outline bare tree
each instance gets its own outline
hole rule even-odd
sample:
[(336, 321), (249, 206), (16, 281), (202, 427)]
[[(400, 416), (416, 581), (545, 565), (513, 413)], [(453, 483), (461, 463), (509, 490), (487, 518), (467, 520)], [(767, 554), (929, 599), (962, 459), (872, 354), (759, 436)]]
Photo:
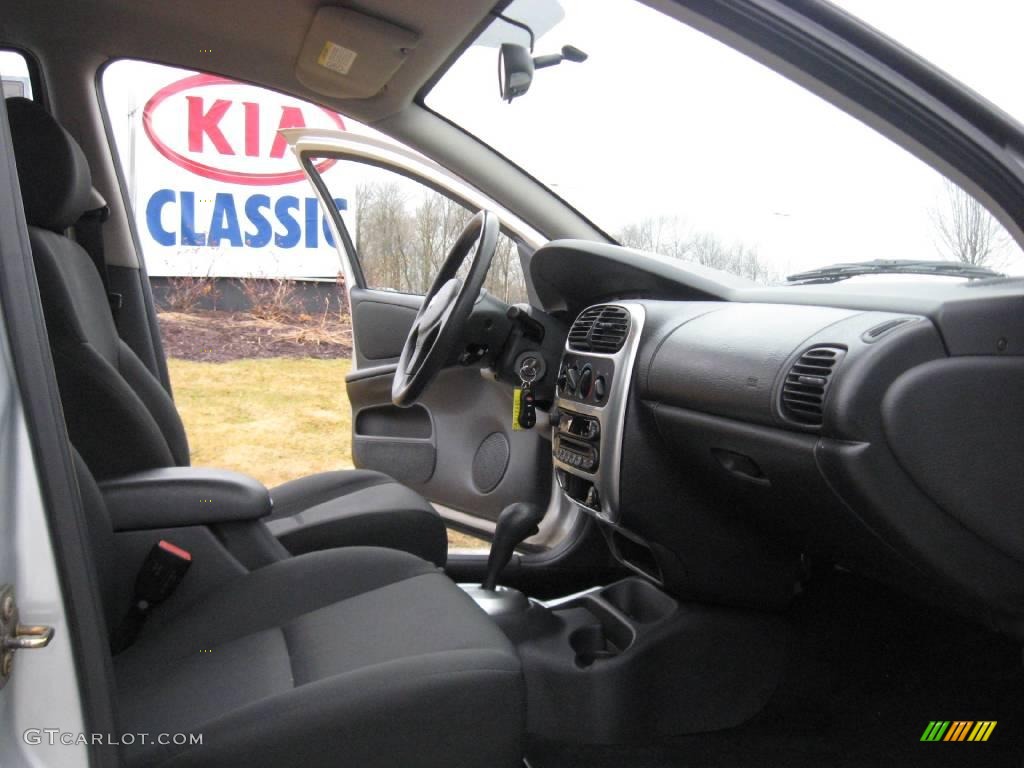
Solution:
[(1005, 231), (996, 219), (971, 195), (948, 180), (944, 180), (945, 198), (943, 204), (931, 210), (931, 217), (937, 232), (937, 247), (942, 256), (974, 266), (993, 266), (998, 264), (1007, 242)]
[[(392, 182), (359, 184), (355, 191), (352, 210), (356, 231), (356, 248), (369, 285), (420, 294), (427, 291), (451, 248), (473, 214), (455, 200), (428, 189), (410, 192), (408, 187)], [(525, 281), (516, 245), (507, 236), (501, 235), (485, 286), (492, 294), (509, 303), (526, 300)]]
[(505, 235), (500, 235), (497, 247), (484, 287), (491, 293), (503, 301), (510, 304), (527, 301), (527, 296), (525, 282), (518, 250), (514, 241)]
[(412, 219), (407, 213), (407, 198), (399, 184), (389, 183), (359, 185), (355, 195), (356, 246), (369, 284), (375, 286), (385, 286), (401, 291), (416, 291), (420, 281), (416, 274), (416, 266), (409, 257), (410, 247), (414, 241), (412, 229)]
[(660, 216), (646, 218), (628, 225), (616, 237), (621, 244), (641, 250), (662, 254), (673, 258), (686, 259), (691, 240), (686, 235), (681, 220), (677, 217)]
[(778, 282), (779, 276), (762, 261), (754, 248), (741, 243), (728, 245), (715, 235), (706, 232), (688, 233), (679, 217), (661, 216), (642, 220), (626, 226), (618, 235), (617, 239), (623, 245), (710, 267), (745, 277), (761, 284)]

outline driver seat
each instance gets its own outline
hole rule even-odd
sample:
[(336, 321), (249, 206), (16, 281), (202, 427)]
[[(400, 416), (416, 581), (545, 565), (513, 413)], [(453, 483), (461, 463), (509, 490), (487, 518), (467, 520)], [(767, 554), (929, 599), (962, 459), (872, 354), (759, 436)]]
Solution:
[[(88, 253), (65, 233), (90, 207), (92, 191), (91, 173), (81, 147), (59, 123), (37, 103), (16, 96), (6, 101), (36, 273), (67, 426), (71, 440), (98, 481), (150, 469), (190, 465), (185, 429), (170, 395), (117, 333), (102, 280)], [(384, 474), (364, 469), (318, 473), (270, 489), (275, 511), (267, 520), (272, 532), (293, 555), (339, 546), (377, 546), (404, 550), (440, 566), (447, 560), (447, 530), (438, 512), (418, 494)]]

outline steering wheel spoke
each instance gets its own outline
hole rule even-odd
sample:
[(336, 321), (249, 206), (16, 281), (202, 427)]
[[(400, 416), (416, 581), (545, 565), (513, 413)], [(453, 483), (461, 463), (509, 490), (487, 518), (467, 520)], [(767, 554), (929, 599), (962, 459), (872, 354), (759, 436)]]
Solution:
[(410, 357), (409, 366), (406, 371), (412, 375), (421, 367), (437, 339), (437, 325), (429, 329), (420, 331), (416, 338), (413, 352)]

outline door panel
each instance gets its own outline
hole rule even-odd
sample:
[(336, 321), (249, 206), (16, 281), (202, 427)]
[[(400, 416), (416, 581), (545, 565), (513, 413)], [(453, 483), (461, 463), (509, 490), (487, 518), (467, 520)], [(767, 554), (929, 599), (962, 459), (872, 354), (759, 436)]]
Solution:
[[(353, 455), (356, 465), (389, 473), (438, 504), (493, 522), (503, 508), (514, 501), (530, 501), (545, 505), (549, 494), (550, 444), (536, 430), (512, 431), (512, 394), (509, 387), (484, 377), (477, 368), (451, 368), (441, 373), (416, 407), (401, 410), (390, 405), (394, 365), (354, 372), (347, 377), (346, 385), (353, 412)], [(424, 416), (429, 421), (430, 437), (424, 437)], [(407, 413), (420, 411), (413, 419)]]
[(546, 504), (550, 491), (550, 444), (538, 430), (516, 431), (512, 429), (512, 389), (490, 379), (477, 368), (444, 369), (416, 406), (406, 409), (391, 405), (391, 388), (395, 365), (367, 358), (365, 351), (395, 350), (392, 359), (397, 358), (412, 320), (402, 322), (420, 298), (394, 292), (352, 289), (351, 296), (357, 359), (362, 367), (347, 376), (346, 384), (353, 413), (353, 456), (356, 466), (384, 471), (436, 503), (492, 523), (504, 507), (517, 500)]
[(379, 470), (412, 487), (420, 488), (428, 484), (435, 473), (437, 453), (433, 420), (428, 409), (420, 404), (407, 409), (399, 408), (391, 404), (391, 388), (395, 365), (386, 365), (356, 371), (347, 377), (346, 384), (353, 415), (352, 456), (357, 467)]
[(422, 302), (422, 296), (352, 287), (349, 294), (354, 329), (359, 329), (354, 335), (354, 353), (358, 368), (396, 362), (401, 353), (402, 346)]

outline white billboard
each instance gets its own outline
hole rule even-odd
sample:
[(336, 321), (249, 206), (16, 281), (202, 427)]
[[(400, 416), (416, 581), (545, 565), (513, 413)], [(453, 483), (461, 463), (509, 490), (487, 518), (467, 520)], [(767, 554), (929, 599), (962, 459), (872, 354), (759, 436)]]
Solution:
[[(342, 129), (365, 134), (380, 135), (320, 107), (261, 88), (210, 75), (128, 60), (111, 63), (103, 75), (104, 96), (150, 276), (336, 278), (340, 268), (331, 233), (312, 189), (277, 129), (302, 126)], [(318, 162), (342, 210), (347, 208), (355, 180), (331, 178), (332, 160)]]

